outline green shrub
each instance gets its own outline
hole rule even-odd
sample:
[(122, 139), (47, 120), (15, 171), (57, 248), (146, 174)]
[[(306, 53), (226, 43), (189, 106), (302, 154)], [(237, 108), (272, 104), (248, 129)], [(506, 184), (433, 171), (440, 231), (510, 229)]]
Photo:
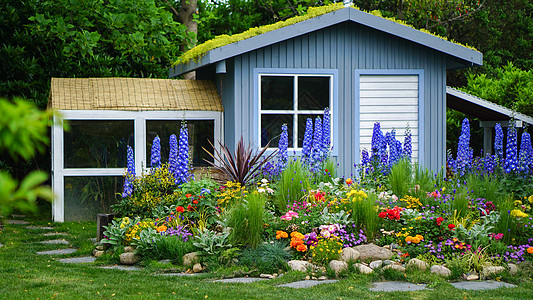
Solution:
[(378, 200), (378, 196), (374, 193), (370, 193), (365, 201), (363, 201), (364, 214), (364, 218), (365, 234), (370, 242), (373, 240), (376, 233), (377, 233), (379, 220), (378, 213), (376, 205), (376, 201)]
[(409, 188), (412, 183), (412, 168), (410, 162), (407, 160), (401, 160), (392, 166), (391, 170), (387, 176), (388, 185), (394, 194), (399, 198), (401, 198), (407, 195)]
[(173, 263), (181, 265), (183, 263), (182, 258), (185, 254), (192, 252), (196, 249), (191, 241), (183, 241), (182, 237), (174, 236), (164, 236), (159, 240), (157, 241), (156, 246), (158, 250), (159, 254), (157, 257), (158, 260), (163, 259), (170, 259)]
[(260, 244), (256, 249), (248, 248), (243, 251), (239, 261), (241, 265), (257, 268), (260, 273), (269, 273), (271, 274), (279, 271), (279, 269), (283, 270), (287, 270), (287, 261), (291, 260), (293, 256), (289, 248), (285, 243), (277, 241)]
[(232, 228), (229, 238), (232, 243), (236, 245), (242, 245), (255, 248), (262, 241), (263, 226), (264, 208), (266, 200), (262, 195), (256, 192), (254, 192), (247, 195), (240, 204), (238, 204), (231, 208), (229, 212), (228, 221), (227, 225)]
[(305, 166), (298, 160), (293, 160), (288, 163), (286, 169), (281, 173), (280, 177), (275, 186), (274, 205), (278, 212), (282, 213), (287, 211), (287, 206), (295, 202), (300, 202), (310, 189), (311, 184), (310, 179), (309, 172)]

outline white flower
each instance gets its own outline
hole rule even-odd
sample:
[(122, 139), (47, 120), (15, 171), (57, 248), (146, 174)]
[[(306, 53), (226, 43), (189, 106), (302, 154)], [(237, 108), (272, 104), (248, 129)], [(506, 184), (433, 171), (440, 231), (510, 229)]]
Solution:
[(264, 178), (260, 181), (264, 184), (267, 184), (268, 182), (268, 180)]
[(395, 195), (392, 195), (391, 199), (395, 201), (399, 200), (397, 199), (399, 198)]
[(330, 188), (332, 187), (332, 184), (328, 182), (329, 183), (325, 183), (324, 186)]
[(274, 192), (274, 190), (270, 188), (267, 188), (266, 190), (269, 194), (273, 194)]
[(259, 188), (257, 191), (259, 192), (257, 193), (263, 193), (267, 191), (263, 188)]

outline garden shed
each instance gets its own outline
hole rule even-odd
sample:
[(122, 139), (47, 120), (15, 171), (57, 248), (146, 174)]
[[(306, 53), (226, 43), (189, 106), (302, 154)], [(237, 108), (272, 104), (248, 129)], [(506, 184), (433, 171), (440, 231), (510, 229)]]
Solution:
[(313, 18), (301, 18), (253, 29), (240, 35), (216, 38), (185, 53), (170, 71), (170, 76), (174, 77), (194, 70), (198, 79), (215, 81), (224, 106), (224, 141), (232, 148), (242, 135), (246, 141), (258, 148), (273, 140), (275, 145), (283, 123), (288, 124), (289, 152), (299, 154), (302, 146), (306, 118), (318, 115), (328, 106), (332, 114), (332, 155), (339, 164), (339, 174), (348, 176), (355, 171), (353, 165), (360, 161), (361, 150), (370, 148), (373, 124), (380, 121), (383, 132), (395, 129), (397, 138), (403, 140), (404, 129), (409, 125), (413, 139), (413, 157), (427, 167), (436, 171), (446, 164), (446, 70), (482, 65), (482, 56), (480, 52), (388, 19), (350, 7), (345, 8), (339, 3), (307, 13)]
[[(110, 204), (117, 194), (122, 192), (126, 162), (126, 148), (128, 144), (134, 149), (135, 167), (138, 175), (145, 170), (149, 161), (151, 143), (157, 134), (161, 139), (161, 151), (165, 163), (169, 150), (168, 142), (171, 134), (179, 135), (181, 123), (185, 119), (189, 132), (189, 143), (192, 150), (192, 167), (202, 167), (207, 165), (203, 159), (208, 157), (201, 147), (210, 148), (209, 142), (223, 141), (222, 129), (223, 111), (221, 100), (213, 81), (203, 80), (138, 79), (133, 78), (52, 78), (48, 107), (59, 112), (54, 118), (54, 125), (52, 131), (52, 185), (55, 196), (52, 209), (54, 221), (95, 220), (97, 213), (108, 212)], [(67, 129), (63, 127), (62, 120), (68, 120)]]

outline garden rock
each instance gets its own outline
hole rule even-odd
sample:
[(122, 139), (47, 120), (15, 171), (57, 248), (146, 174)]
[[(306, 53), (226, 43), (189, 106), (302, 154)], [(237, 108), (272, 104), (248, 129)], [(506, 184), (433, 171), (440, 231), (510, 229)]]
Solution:
[(479, 278), (479, 276), (475, 274), (464, 274), (464, 279), (468, 281), (472, 281), (480, 279)]
[(89, 257), (77, 257), (61, 259), (60, 258), (59, 262), (64, 263), (91, 263), (95, 261), (95, 258), (93, 257), (87, 256)]
[(128, 246), (124, 248), (124, 252), (127, 253), (136, 251), (135, 250), (135, 248), (131, 246)]
[(298, 260), (292, 260), (288, 262), (288, 266), (289, 266), (291, 270), (303, 272), (307, 272), (309, 268), (312, 268), (313, 266), (312, 264), (306, 261)]
[(136, 255), (132, 252), (125, 252), (127, 253), (123, 253), (119, 256), (120, 260), (120, 263), (124, 265), (132, 265), (137, 263), (140, 259), (140, 257)]
[(487, 266), (483, 268), (482, 273), (484, 277), (489, 278), (492, 276), (502, 272), (505, 271), (505, 268), (501, 266)]
[(508, 266), (510, 275), (514, 275), (518, 273), (518, 266), (515, 264), (510, 263)]
[(515, 285), (504, 282), (487, 280), (489, 281), (465, 281), (455, 282), (451, 283), (451, 285), (458, 289), (475, 290), (487, 290), (501, 288), (503, 287), (508, 288), (512, 288), (517, 286)]
[(393, 261), (389, 260), (385, 260), (384, 262), (383, 260), (383, 265), (385, 265), (385, 266), (393, 264)]
[(381, 260), (375, 260), (377, 261), (372, 261), (369, 265), (370, 268), (375, 270), (376, 269), (380, 268), (383, 265), (383, 261)]
[(355, 265), (355, 269), (359, 271), (360, 273), (365, 274), (371, 274), (373, 271), (373, 269), (365, 265), (358, 263), (356, 264)]
[(343, 249), (341, 254), (340, 256), (340, 260), (346, 262), (355, 261), (359, 258), (360, 254), (360, 253), (352, 248), (348, 247)]
[(191, 253), (185, 254), (183, 257), (183, 265), (188, 267), (192, 266), (199, 261), (199, 253), (197, 252), (193, 252)]
[(428, 269), (429, 267), (427, 263), (419, 259), (413, 258), (408, 262), (407, 266), (408, 270), (410, 268), (415, 268), (424, 271)]
[(197, 264), (194, 264), (193, 268), (193, 272), (195, 273), (199, 273), (203, 271), (203, 268), (201, 264), (199, 263), (195, 263)]
[(319, 279), (317, 280), (322, 281), (327, 279), (327, 277), (326, 276), (322, 276), (317, 278)]
[(170, 259), (162, 259), (164, 260), (159, 260), (158, 263), (163, 264), (168, 264), (172, 263)]
[(383, 270), (387, 270), (389, 269), (404, 273), (406, 270), (406, 268), (401, 265), (395, 264), (390, 264), (392, 265), (388, 265), (383, 268)]
[(62, 249), (45, 251), (37, 252), (38, 255), (60, 255), (69, 254), (73, 253), (77, 251), (77, 249), (69, 248), (65, 249)]
[(330, 260), (329, 266), (335, 273), (337, 275), (341, 272), (348, 269), (348, 265), (347, 264), (345, 261), (333, 260), (331, 262)]
[(316, 285), (323, 284), (334, 283), (338, 281), (339, 280), (324, 280), (320, 281), (316, 280), (305, 280), (303, 281), (298, 281), (279, 285), (276, 287), (281, 287), (300, 288), (308, 288)]
[(404, 282), (392, 281), (388, 281), (384, 282), (376, 282), (372, 284), (375, 286), (369, 289), (371, 291), (390, 292), (407, 291), (417, 291), (426, 289), (426, 285), (424, 284), (416, 284)]
[(104, 253), (104, 251), (102, 251), (95, 249), (93, 252), (93, 256), (96, 258), (101, 257)]
[(263, 278), (270, 279), (275, 278), (273, 275), (269, 274), (260, 274), (260, 276), (258, 277)]
[(451, 274), (451, 270), (441, 265), (435, 265), (430, 268), (431, 273), (434, 273), (444, 277), (449, 277)]
[(376, 260), (385, 260), (389, 259), (393, 256), (393, 252), (385, 248), (373, 244), (369, 244), (365, 245), (359, 245), (352, 248), (360, 253), (359, 259), (362, 261), (368, 262)]
[(54, 239), (56, 240), (52, 240), (42, 241), (39, 243), (43, 244), (59, 244), (68, 245), (69, 243), (69, 242), (63, 239)]

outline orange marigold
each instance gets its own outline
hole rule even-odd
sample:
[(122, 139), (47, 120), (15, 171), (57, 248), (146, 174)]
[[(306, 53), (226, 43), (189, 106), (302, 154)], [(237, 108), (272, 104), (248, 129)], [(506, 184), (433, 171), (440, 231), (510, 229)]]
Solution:
[(157, 232), (166, 232), (167, 228), (165, 225), (162, 225), (156, 228)]
[(296, 247), (296, 248), (298, 252), (306, 252), (307, 250), (307, 246), (305, 244), (301, 244)]
[(527, 253), (532, 254), (533, 254), (533, 247), (529, 247), (527, 250)]
[(409, 236), (408, 235), (405, 239), (405, 242), (412, 242), (413, 237)]
[(417, 238), (421, 241), (425, 240), (424, 239), (423, 236), (418, 234), (419, 235), (414, 236)]

